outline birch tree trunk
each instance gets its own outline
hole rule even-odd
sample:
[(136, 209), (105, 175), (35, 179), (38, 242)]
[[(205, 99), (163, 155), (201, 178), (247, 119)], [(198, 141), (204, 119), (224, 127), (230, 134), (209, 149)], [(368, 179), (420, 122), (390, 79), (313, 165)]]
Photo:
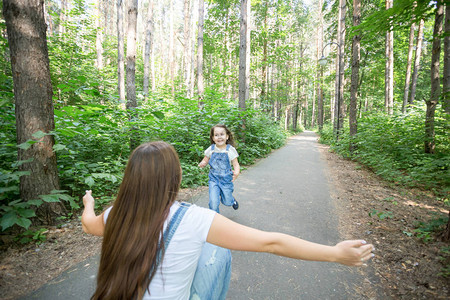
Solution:
[(204, 0), (199, 0), (199, 7), (198, 12), (199, 10), (198, 23), (198, 34), (197, 57), (197, 85), (199, 101), (199, 107), (202, 107), (204, 103), (203, 102), (204, 87), (203, 76), (203, 38), (204, 16)]
[[(350, 143), (350, 153), (353, 153), (356, 148), (356, 144), (354, 142), (357, 132), (357, 100), (359, 85), (359, 79), (360, 57), (360, 46), (361, 36), (358, 34), (353, 37), (352, 50), (352, 64), (351, 87), (351, 95), (349, 111), (349, 121)], [(357, 26), (360, 24), (361, 12), (361, 4), (360, 0), (353, 0), (353, 26)]]
[(240, 36), (239, 66), (239, 110), (246, 110), (246, 100), (248, 100), (249, 92), (249, 63), (248, 65), (249, 57), (249, 40), (248, 42), (250, 30), (249, 27), (250, 0), (241, 0)]
[[(26, 162), (18, 166), (20, 171), (29, 173), (20, 177), (20, 197), (23, 202), (39, 199), (39, 195), (47, 195), (53, 190), (59, 190), (59, 181), (55, 151), (53, 151), (54, 137), (50, 133), (55, 129), (53, 102), (52, 98), (53, 94), (49, 63), (43, 0), (3, 0), (3, 15), (5, 19), (10, 52), (11, 64), (14, 88), (16, 125), (16, 138), (19, 145), (31, 139), (38, 142), (25, 149), (22, 147), (18, 147), (18, 162)], [(52, 225), (57, 217), (62, 215), (66, 210), (60, 202), (49, 203), (44, 201), (36, 210), (36, 215), (41, 223)], [(46, 135), (34, 135), (40, 131)]]
[(146, 30), (145, 39), (144, 64), (143, 88), (144, 102), (147, 98), (149, 89), (150, 73), (151, 67), (150, 60), (153, 55), (152, 51), (153, 45), (154, 34), (153, 13), (154, 6), (153, 4), (153, 0), (149, 0), (148, 6)]
[(184, 40), (183, 57), (183, 61), (184, 83), (187, 93), (187, 95), (189, 95), (190, 75), (190, 70), (191, 66), (190, 65), (191, 61), (190, 56), (190, 43), (191, 39), (190, 34), (190, 0), (184, 0)]
[(420, 67), (420, 60), (422, 47), (423, 37), (424, 19), (421, 19), (419, 23), (417, 38), (415, 56), (414, 65), (414, 69), (411, 82), (411, 92), (409, 96), (409, 103), (411, 106), (414, 102), (416, 90), (417, 82), (418, 75)]
[[(385, 79), (385, 110), (389, 115), (393, 115), (393, 62), (394, 64), (393, 57), (393, 31), (391, 26), (386, 35), (385, 52), (386, 56)], [(386, 0), (386, 10), (392, 8), (393, 0)]]
[(175, 93), (175, 49), (174, 40), (175, 36), (174, 29), (174, 24), (175, 20), (174, 16), (173, 1), (168, 1), (170, 2), (169, 11), (169, 56), (168, 54), (169, 60), (169, 68), (170, 82), (172, 94), (173, 97)]
[(101, 15), (101, 1), (103, 0), (96, 0), (95, 9), (96, 7), (96, 17), (95, 24), (97, 33), (96, 34), (96, 51), (97, 53), (96, 66), (99, 70), (103, 68), (103, 45), (102, 47), (103, 39), (103, 31), (101, 21), (102, 20)]
[[(136, 112), (135, 110), (137, 106), (136, 96), (135, 75), (136, 51), (136, 35), (138, 7), (138, 0), (132, 0), (129, 2), (128, 13), (127, 42), (126, 62), (126, 81), (127, 97), (126, 108), (130, 115), (130, 120), (137, 118)], [(130, 151), (134, 150), (138, 145), (139, 141), (138, 140), (137, 135), (133, 129), (131, 130), (130, 145)]]
[[(320, 131), (323, 127), (324, 114), (323, 110), (324, 106), (323, 100), (322, 83), (323, 72), (323, 68), (318, 64), (318, 68), (317, 75), (318, 78), (317, 83), (317, 113), (318, 111), (317, 119), (317, 123)], [(319, 0), (319, 5), (318, 9), (319, 15), (319, 23), (317, 39), (317, 61), (321, 57), (321, 53), (323, 49), (323, 18), (322, 14), (323, 0)]]
[(405, 78), (405, 83), (403, 100), (402, 107), (402, 113), (406, 113), (406, 107), (408, 102), (410, 86), (411, 75), (412, 59), (413, 54), (414, 36), (415, 30), (415, 26), (414, 22), (411, 26), (410, 30), (409, 39), (409, 44), (407, 60), (407, 66)]
[(117, 0), (117, 23), (118, 45), (118, 87), (119, 99), (120, 103), (125, 103), (125, 78), (124, 55), (124, 39), (123, 16), (123, 0)]
[(434, 120), (435, 110), (439, 100), (440, 94), (440, 79), (439, 75), (441, 44), (441, 37), (443, 24), (444, 8), (443, 0), (438, 1), (435, 16), (435, 21), (433, 33), (431, 68), (431, 93), (430, 98), (426, 102), (427, 109), (426, 109), (425, 132), (425, 153), (433, 154), (435, 151), (435, 141)]

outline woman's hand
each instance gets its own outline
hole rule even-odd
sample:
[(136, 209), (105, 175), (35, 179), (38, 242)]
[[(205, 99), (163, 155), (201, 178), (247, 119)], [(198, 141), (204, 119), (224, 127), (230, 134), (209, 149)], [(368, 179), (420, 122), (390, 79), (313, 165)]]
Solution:
[(96, 216), (94, 211), (95, 201), (92, 195), (92, 190), (86, 190), (86, 194), (83, 196), (83, 200), (84, 208), (81, 219), (83, 231), (87, 233), (95, 235), (102, 236), (104, 232), (103, 213), (98, 216)]
[(86, 190), (86, 192), (84, 196), (83, 197), (83, 203), (85, 207), (90, 206), (90, 205), (94, 206), (95, 202), (94, 198), (92, 196), (92, 191), (90, 190)]
[(349, 266), (361, 266), (373, 257), (376, 256), (371, 252), (375, 250), (374, 246), (371, 244), (367, 244), (367, 242), (363, 240), (346, 240), (348, 241), (343, 241), (339, 243), (334, 246), (337, 252), (336, 262)]

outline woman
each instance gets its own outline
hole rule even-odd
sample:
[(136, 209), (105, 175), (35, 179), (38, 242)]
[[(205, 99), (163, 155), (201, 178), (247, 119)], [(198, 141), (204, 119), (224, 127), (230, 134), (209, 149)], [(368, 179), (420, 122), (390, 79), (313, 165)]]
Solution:
[[(266, 252), (297, 259), (334, 262), (352, 266), (359, 266), (372, 257), (373, 246), (361, 240), (339, 242), (336, 246), (327, 246), (306, 241), (286, 234), (260, 231), (234, 222), (211, 210), (193, 205), (188, 208), (166, 249), (160, 239), (168, 223), (181, 205), (175, 200), (181, 183), (181, 168), (177, 153), (172, 146), (164, 142), (153, 142), (143, 144), (134, 150), (129, 159), (117, 198), (112, 207), (97, 216), (94, 211), (94, 200), (89, 190), (83, 198), (84, 208), (82, 219), (83, 230), (87, 233), (104, 236), (97, 280), (97, 288), (92, 299), (189, 299), (192, 282), (205, 242), (232, 250)], [(162, 260), (158, 263), (158, 248), (161, 248)]]

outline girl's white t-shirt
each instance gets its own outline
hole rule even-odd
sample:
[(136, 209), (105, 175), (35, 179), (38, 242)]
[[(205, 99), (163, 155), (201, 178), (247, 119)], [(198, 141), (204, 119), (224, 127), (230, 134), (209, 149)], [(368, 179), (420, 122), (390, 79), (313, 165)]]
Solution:
[[(164, 258), (150, 284), (150, 295), (147, 291), (143, 299), (189, 299), (191, 286), (202, 248), (206, 240), (208, 233), (216, 212), (196, 205), (191, 205), (185, 214), (182, 220), (174, 234), (168, 248), (166, 249)], [(169, 215), (164, 224), (164, 230), (167, 226), (169, 221), (180, 206), (180, 202), (174, 202), (170, 209)], [(111, 207), (104, 212), (104, 222), (106, 223)]]

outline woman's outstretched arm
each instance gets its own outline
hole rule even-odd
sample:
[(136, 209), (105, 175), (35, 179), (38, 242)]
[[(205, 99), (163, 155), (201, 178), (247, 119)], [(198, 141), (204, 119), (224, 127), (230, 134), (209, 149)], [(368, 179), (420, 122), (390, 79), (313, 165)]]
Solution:
[(362, 240), (344, 241), (339, 243), (334, 246), (329, 246), (310, 242), (285, 234), (273, 232), (267, 232), (259, 230), (236, 223), (217, 213), (211, 226), (207, 239), (207, 242), (226, 248), (233, 250), (265, 252), (292, 258), (305, 260), (335, 262), (346, 265), (353, 266), (360, 266), (366, 261), (373, 257), (372, 251), (374, 247)]
[(87, 233), (98, 236), (103, 236), (104, 230), (103, 213), (97, 216), (95, 214), (94, 208), (95, 202), (92, 196), (92, 191), (88, 190), (83, 198), (84, 210), (81, 219), (83, 231)]

